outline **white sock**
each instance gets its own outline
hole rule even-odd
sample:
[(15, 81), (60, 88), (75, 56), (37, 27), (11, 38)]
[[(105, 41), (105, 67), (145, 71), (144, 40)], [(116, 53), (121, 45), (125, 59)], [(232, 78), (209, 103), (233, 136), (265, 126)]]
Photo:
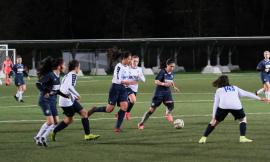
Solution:
[(23, 91), (19, 91), (19, 101), (22, 100), (23, 96)]
[(257, 93), (258, 94), (262, 94), (264, 92), (264, 88), (262, 88), (258, 90)]
[(268, 91), (266, 91), (265, 94), (266, 99), (270, 99), (270, 92)]
[(18, 98), (19, 98), (19, 94), (20, 96), (19, 91), (17, 91), (16, 96)]
[(41, 126), (41, 127), (39, 131), (36, 136), (37, 137), (41, 137), (43, 133), (44, 133), (48, 126), (46, 122)]
[(42, 137), (46, 139), (47, 139), (47, 138), (49, 134), (54, 128), (54, 124), (53, 124), (49, 126), (48, 126), (44, 133), (43, 133)]

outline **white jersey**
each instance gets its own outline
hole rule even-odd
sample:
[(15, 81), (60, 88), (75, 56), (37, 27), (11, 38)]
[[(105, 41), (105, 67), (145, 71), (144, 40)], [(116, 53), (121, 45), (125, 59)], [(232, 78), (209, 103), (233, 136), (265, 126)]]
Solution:
[(124, 80), (128, 80), (129, 76), (129, 66), (126, 66), (121, 63), (118, 63), (115, 67), (113, 76), (112, 83), (118, 84), (122, 84), (120, 83)]
[(229, 109), (238, 110), (242, 109), (242, 105), (240, 99), (240, 97), (246, 97), (259, 100), (261, 98), (252, 93), (245, 91), (241, 89), (236, 86), (224, 86), (226, 87), (219, 88), (216, 90), (214, 102), (213, 109), (213, 117), (215, 117), (215, 114), (218, 107), (222, 109)]
[(80, 96), (78, 92), (75, 89), (77, 78), (77, 74), (74, 72), (70, 72), (64, 76), (62, 80), (61, 86), (60, 87), (60, 91), (65, 94), (71, 96), (71, 98), (67, 98), (60, 96), (59, 99), (59, 106), (62, 107), (68, 107), (73, 105), (75, 99), (79, 96)]
[[(135, 68), (129, 67), (129, 80), (132, 81), (141, 81), (145, 82), (145, 78), (143, 73), (142, 68), (138, 67)], [(132, 89), (132, 91), (137, 92), (138, 92), (138, 84), (134, 84), (136, 85), (129, 85), (128, 87)]]

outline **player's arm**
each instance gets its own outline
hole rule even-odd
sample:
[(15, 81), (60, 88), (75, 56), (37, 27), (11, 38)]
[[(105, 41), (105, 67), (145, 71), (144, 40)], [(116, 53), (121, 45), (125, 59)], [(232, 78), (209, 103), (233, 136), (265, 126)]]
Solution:
[(36, 82), (36, 86), (39, 90), (40, 92), (44, 92), (45, 94), (49, 94), (51, 90), (47, 87), (46, 88), (45, 84), (50, 81), (50, 77), (47, 75), (46, 75), (41, 78)]
[(167, 82), (163, 82), (160, 80), (164, 80), (164, 73), (165, 73), (162, 69), (156, 77), (155, 80), (155, 84), (159, 86), (170, 87), (172, 86), (172, 83)]
[(140, 69), (140, 73), (138, 77), (139, 81), (145, 82), (146, 80), (144, 75), (142, 69)]
[(174, 82), (172, 82), (172, 86), (173, 88), (176, 92), (180, 92), (180, 89), (176, 86)]
[(236, 87), (238, 90), (239, 97), (247, 97), (253, 99), (264, 101), (266, 100), (250, 92), (243, 90), (238, 87)]
[(80, 98), (81, 98), (79, 93), (76, 91), (75, 87), (75, 83), (77, 79), (77, 76), (73, 74), (72, 77), (68, 78), (71, 80), (69, 80), (68, 89), (72, 96), (75, 97), (76, 100), (80, 100)]
[(219, 102), (220, 98), (219, 100), (220, 97), (219, 96), (218, 90), (217, 90), (214, 97), (213, 109), (212, 116), (213, 120), (215, 118), (216, 112), (219, 105), (220, 100)]

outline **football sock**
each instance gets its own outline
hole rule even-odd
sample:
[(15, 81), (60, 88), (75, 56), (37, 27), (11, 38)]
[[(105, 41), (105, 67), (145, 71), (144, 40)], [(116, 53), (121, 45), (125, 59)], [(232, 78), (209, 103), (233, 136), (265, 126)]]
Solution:
[(143, 115), (143, 117), (141, 121), (140, 124), (144, 124), (152, 114), (153, 113), (149, 111), (147, 112)]
[(262, 88), (258, 90), (257, 93), (258, 94), (262, 94), (264, 92), (264, 88)]
[(240, 126), (240, 136), (245, 136), (246, 132), (246, 123), (245, 122), (241, 122), (239, 126)]
[(90, 134), (90, 126), (88, 118), (82, 118), (81, 120), (84, 130), (84, 131), (86, 135)]
[(37, 137), (41, 137), (43, 133), (44, 133), (48, 126), (46, 122), (41, 126), (41, 127), (39, 131), (36, 136)]
[(125, 111), (124, 111), (120, 109), (118, 112), (118, 116), (115, 128), (120, 128), (121, 126), (125, 115)]
[(210, 124), (209, 123), (205, 131), (204, 136), (206, 137), (214, 130), (215, 126), (213, 126)]
[(128, 107), (127, 112), (131, 112), (132, 109), (134, 105), (134, 103), (128, 102)]
[(46, 130), (45, 128), (45, 131), (42, 135), (43, 138), (47, 139), (48, 136), (51, 131), (53, 130), (54, 124), (52, 124), (48, 126)]
[(56, 133), (64, 129), (69, 125), (67, 124), (63, 121), (62, 121), (54, 128), (53, 132)]
[(106, 112), (106, 106), (101, 106), (103, 107), (96, 107), (94, 111), (95, 112)]
[(20, 96), (19, 91), (17, 91), (16, 96), (18, 98), (19, 98), (19, 94)]

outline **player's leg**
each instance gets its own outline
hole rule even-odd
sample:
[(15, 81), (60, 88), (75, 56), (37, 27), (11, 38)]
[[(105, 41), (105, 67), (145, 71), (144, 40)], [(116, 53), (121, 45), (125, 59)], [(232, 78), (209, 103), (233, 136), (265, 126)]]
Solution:
[(247, 118), (243, 109), (239, 110), (231, 110), (231, 114), (234, 116), (235, 120), (239, 120), (239, 129), (240, 133), (239, 142), (244, 142), (242, 143), (248, 142), (252, 142), (253, 140), (246, 138), (246, 132), (247, 122)]
[[(121, 101), (120, 104), (120, 110), (118, 112), (118, 116), (115, 128), (115, 132), (120, 132), (121, 130), (121, 126), (123, 122), (123, 120), (125, 116), (126, 111), (128, 107), (128, 102), (126, 101)], [(127, 101), (127, 96), (126, 99)]]
[(126, 121), (127, 120), (131, 120), (131, 114), (130, 113), (133, 107), (136, 102), (136, 93), (132, 93), (129, 95), (128, 108), (125, 114)]
[(270, 99), (270, 86), (269, 81), (266, 81), (264, 84), (265, 95), (266, 99)]
[(224, 109), (218, 108), (216, 111), (215, 117), (213, 118), (212, 119), (205, 130), (204, 134), (203, 135), (199, 141), (199, 143), (203, 144), (206, 143), (207, 138), (213, 131), (217, 125), (225, 119), (229, 112), (227, 112), (229, 111)]
[(26, 89), (26, 85), (22, 82), (22, 83), (19, 87), (19, 99), (17, 99), (21, 102), (25, 102), (23, 100), (23, 94)]
[(19, 101), (19, 95), (20, 97), (19, 88), (20, 90), (19, 85), (18, 87), (15, 81), (15, 83), (17, 92), (16, 93), (14, 96), (15, 100), (18, 101)]
[(88, 117), (90, 117), (93, 113), (98, 112), (105, 112), (109, 113), (113, 111), (116, 104), (118, 100), (119, 94), (119, 90), (117, 89), (112, 85), (111, 89), (110, 87), (108, 102), (107, 106), (103, 106), (97, 107), (95, 106), (91, 108), (88, 112)]

